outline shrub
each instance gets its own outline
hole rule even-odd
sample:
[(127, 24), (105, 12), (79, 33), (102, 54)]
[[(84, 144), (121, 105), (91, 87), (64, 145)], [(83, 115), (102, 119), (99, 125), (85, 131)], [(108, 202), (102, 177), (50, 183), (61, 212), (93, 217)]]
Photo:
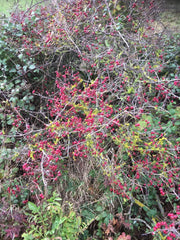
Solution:
[[(21, 182), (21, 190), (27, 198), (20, 199), (25, 203), (30, 199), (29, 207), (35, 209), (39, 202), (38, 210), (43, 209), (41, 214), (34, 212), (33, 218), (40, 218), (40, 221), (23, 235), (36, 234), (42, 227), (42, 221), (46, 214), (47, 204), (40, 203), (49, 198), (54, 189), (58, 191), (63, 200), (73, 202), (80, 211), (82, 206), (86, 203), (93, 207), (93, 202), (100, 202), (109, 193), (113, 204), (109, 211), (100, 203), (102, 210), (106, 217), (100, 217), (97, 210), (91, 219), (99, 222), (98, 229), (93, 235), (97, 237), (103, 234), (101, 226), (106, 230), (114, 226), (107, 216), (114, 215), (117, 211), (125, 216), (132, 229), (121, 224), (120, 233), (129, 234), (139, 237), (149, 232), (152, 240), (153, 227), (160, 219), (164, 219), (167, 211), (179, 200), (179, 137), (178, 129), (179, 123), (179, 63), (174, 42), (156, 34), (153, 30), (151, 18), (145, 19), (146, 10), (156, 15), (156, 7), (152, 2), (128, 1), (125, 5), (121, 2), (104, 0), (96, 3), (89, 1), (79, 1), (75, 3), (59, 4), (51, 9), (44, 8), (13, 15), (9, 23), (12, 27), (12, 31), (5, 30), (3, 43), (11, 53), (6, 65), (7, 69), (3, 83), (2, 93), (7, 95), (6, 99), (1, 101), (3, 107), (2, 122), (2, 144), (6, 144), (7, 136), (12, 141), (11, 131), (14, 131), (14, 142), (16, 146), (13, 161), (19, 164), (19, 171), (9, 185), (11, 196), (14, 185), (14, 181)], [(28, 95), (23, 91), (14, 95), (18, 99), (13, 106), (13, 101), (10, 97), (16, 88), (12, 75), (8, 75), (10, 67), (17, 66), (14, 61), (18, 63), (25, 72), (26, 79), (18, 77), (20, 84), (29, 83)], [(13, 83), (9, 90), (5, 83), (5, 78), (10, 79)], [(5, 115), (9, 123), (3, 119), (4, 113), (9, 108), (14, 110)], [(115, 231), (111, 228), (108, 237), (114, 237)], [(41, 238), (53, 236), (45, 236), (48, 230), (41, 233)], [(10, 125), (8, 131), (3, 130), (5, 125)], [(19, 76), (19, 72), (15, 71), (15, 75)], [(19, 103), (25, 98), (23, 105)], [(174, 62), (173, 68), (170, 59)], [(3, 194), (6, 188), (4, 183)], [(10, 41), (6, 42), (9, 35)], [(22, 204), (19, 199), (18, 205)], [(48, 215), (47, 220), (52, 216)], [(157, 237), (161, 238), (160, 233)]]

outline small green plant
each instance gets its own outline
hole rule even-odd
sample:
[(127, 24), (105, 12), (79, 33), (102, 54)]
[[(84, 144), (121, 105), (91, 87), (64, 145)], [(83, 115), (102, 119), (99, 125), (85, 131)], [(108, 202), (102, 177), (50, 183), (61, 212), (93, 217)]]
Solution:
[(22, 236), (24, 240), (39, 239), (44, 240), (48, 240), (56, 238), (54, 237), (59, 237), (63, 240), (75, 240), (82, 230), (81, 226), (82, 224), (80, 216), (77, 216), (71, 205), (68, 203), (67, 211), (65, 212), (60, 203), (61, 199), (57, 196), (58, 195), (54, 192), (52, 197), (46, 201), (43, 202), (42, 205), (38, 206), (32, 202), (28, 202), (28, 205), (30, 212), (26, 213), (28, 217), (29, 228), (26, 231)]

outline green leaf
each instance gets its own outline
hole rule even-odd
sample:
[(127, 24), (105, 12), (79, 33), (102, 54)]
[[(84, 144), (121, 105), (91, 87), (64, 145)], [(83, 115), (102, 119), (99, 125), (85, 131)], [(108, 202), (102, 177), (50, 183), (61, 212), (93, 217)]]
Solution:
[(134, 93), (134, 88), (132, 87), (127, 89), (129, 90), (128, 91), (127, 90), (128, 94)]
[(24, 240), (33, 240), (34, 238), (35, 237), (31, 234), (27, 233), (23, 233), (22, 236)]
[(77, 217), (76, 222), (77, 227), (79, 227), (81, 224), (81, 217), (79, 217), (81, 216)]
[(33, 64), (32, 63), (29, 67), (30, 70), (32, 70), (36, 68), (37, 67)]
[(180, 107), (176, 107), (176, 116), (180, 117)]
[(4, 119), (5, 118), (4, 114), (0, 113), (0, 119)]
[(35, 110), (35, 106), (33, 105), (32, 104), (29, 108), (29, 110), (34, 111)]
[(150, 210), (144, 210), (146, 211), (148, 216), (151, 218), (156, 216), (157, 212), (157, 210), (156, 209), (152, 209)]
[(105, 40), (105, 43), (106, 47), (110, 47), (110, 43), (109, 45), (108, 40)]
[(23, 69), (26, 73), (27, 69), (27, 66), (25, 66), (27, 65), (23, 66)]
[(73, 218), (75, 216), (75, 212), (71, 211), (69, 214), (69, 218)]
[(13, 119), (9, 119), (7, 122), (8, 125), (10, 125), (15, 121)]
[(39, 210), (39, 206), (38, 208), (34, 203), (30, 202), (28, 202), (28, 206), (30, 210), (36, 213), (39, 212), (40, 208)]
[(67, 220), (67, 217), (66, 216), (64, 217), (59, 220), (59, 224), (61, 224)]
[(175, 126), (179, 126), (180, 125), (180, 121), (176, 121), (175, 124)]
[(101, 206), (97, 206), (96, 209), (96, 211), (101, 212), (103, 211), (103, 208)]
[(170, 109), (169, 111), (171, 115), (174, 115), (176, 112), (176, 110), (174, 109)]
[(3, 141), (6, 143), (11, 143), (11, 141), (12, 143), (11, 138), (7, 138)]
[(52, 230), (54, 230), (58, 229), (60, 224), (61, 224), (61, 220), (58, 215), (57, 217), (56, 215), (54, 222), (52, 224)]
[(102, 213), (98, 215), (97, 219), (100, 220), (101, 220), (108, 216), (106, 212), (105, 211), (103, 212)]
[(9, 71), (9, 72), (14, 73), (16, 72), (16, 69), (15, 68), (11, 68)]
[(107, 226), (110, 220), (109, 216), (108, 216), (104, 219), (104, 222)]
[(23, 57), (23, 54), (21, 52), (18, 56), (18, 57), (21, 61)]

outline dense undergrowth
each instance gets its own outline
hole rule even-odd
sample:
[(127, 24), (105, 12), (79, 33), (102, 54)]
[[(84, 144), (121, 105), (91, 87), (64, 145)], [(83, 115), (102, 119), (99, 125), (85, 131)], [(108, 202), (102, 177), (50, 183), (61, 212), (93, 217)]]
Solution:
[(154, 28), (154, 19), (158, 24), (158, 7), (154, 1), (120, 1), (104, 0), (102, 1), (73, 1), (56, 4), (11, 14), (1, 27), (0, 46), (0, 124), (1, 131), (0, 140), (0, 168), (1, 194), (0, 213), (0, 239), (62, 239), (76, 239), (141, 240), (145, 239), (166, 240), (180, 239), (180, 183), (179, 179), (180, 167), (179, 163), (180, 141), (180, 46), (178, 34), (169, 35), (163, 30), (157, 32)]

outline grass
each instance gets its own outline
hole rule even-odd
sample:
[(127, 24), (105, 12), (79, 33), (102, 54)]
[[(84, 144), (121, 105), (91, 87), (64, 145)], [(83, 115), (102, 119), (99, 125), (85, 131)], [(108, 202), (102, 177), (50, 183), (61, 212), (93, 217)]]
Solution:
[(170, 33), (174, 32), (172, 33), (179, 33), (180, 31), (180, 17), (179, 13), (168, 11), (166, 13), (165, 11), (162, 15), (162, 21), (167, 31), (169, 31)]
[(0, 15), (4, 16), (4, 15), (8, 16), (11, 11), (17, 7), (23, 9), (25, 9), (38, 2), (40, 2), (40, 0), (39, 1), (37, 0), (0, 0)]

